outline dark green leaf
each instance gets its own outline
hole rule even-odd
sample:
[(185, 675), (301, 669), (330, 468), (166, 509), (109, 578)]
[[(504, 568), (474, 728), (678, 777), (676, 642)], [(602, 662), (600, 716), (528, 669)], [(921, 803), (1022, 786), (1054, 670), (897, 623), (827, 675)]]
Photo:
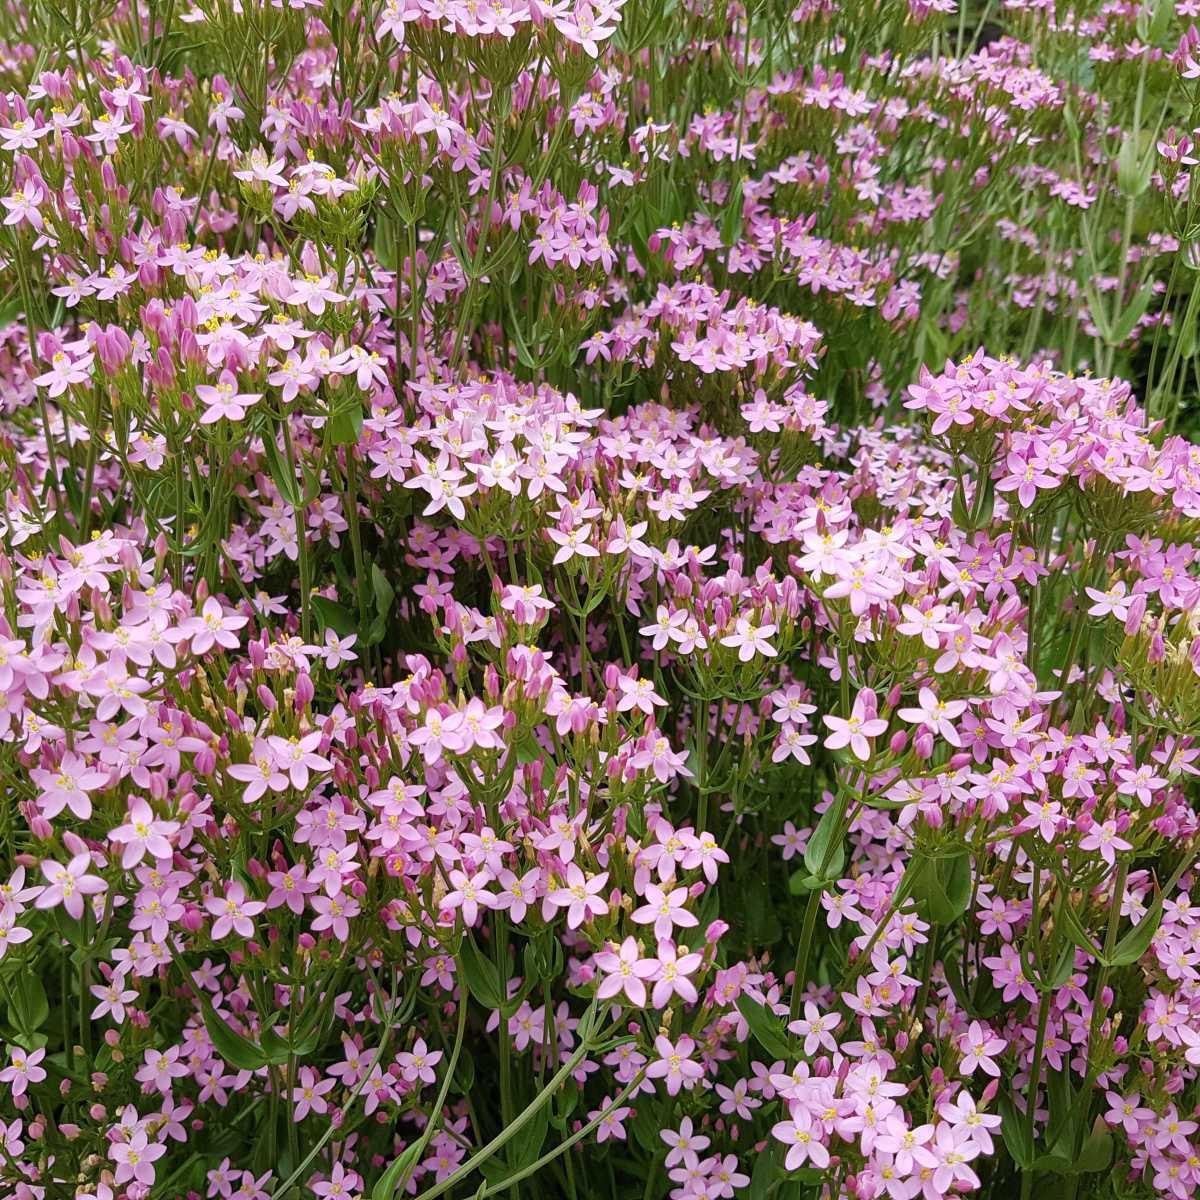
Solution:
[(198, 994), (206, 1026), (215, 1049), (230, 1065), (240, 1069), (253, 1071), (262, 1068), (269, 1060), (262, 1050), (251, 1041), (233, 1029), (215, 1009), (204, 990), (199, 990)]
[(1161, 921), (1162, 915), (1163, 898), (1161, 891), (1142, 919), (1119, 940), (1109, 961), (1109, 966), (1121, 966), (1131, 964), (1139, 960), (1148, 949)]
[(390, 582), (377, 564), (372, 564), (371, 571), (371, 577), (376, 613), (382, 617), (389, 615), (395, 595), (395, 591)]
[(461, 1054), (457, 1062), (451, 1084), (453, 1090), (460, 1094), (465, 1095), (469, 1094), (475, 1080), (474, 1056), (470, 1054)]
[(1083, 949), (1097, 959), (1102, 958), (1102, 951), (1083, 927), (1073, 906), (1069, 901), (1064, 900), (1061, 910), (1064, 926), (1073, 943)]
[(401, 1182), (401, 1177), (414, 1161), (420, 1142), (413, 1142), (391, 1163), (376, 1183), (371, 1193), (371, 1200), (391, 1200)]
[(262, 440), (269, 474), (284, 501), (294, 508), (298, 507), (302, 501), (300, 488), (293, 472), (279, 449), (272, 429), (264, 432)]
[(1074, 1170), (1081, 1173), (1099, 1172), (1107, 1170), (1113, 1159), (1114, 1145), (1111, 1133), (1101, 1118), (1098, 1118), (1090, 1135), (1085, 1142), (1074, 1164)]
[(781, 1022), (771, 1011), (744, 993), (737, 1001), (737, 1007), (748, 1023), (751, 1033), (772, 1058), (778, 1060), (787, 1060), (790, 1056), (790, 1050), (786, 1034)]
[(970, 853), (963, 849), (950, 855), (926, 858), (914, 877), (913, 892), (916, 899), (923, 904), (931, 920), (939, 924), (949, 924), (962, 915), (969, 903), (971, 891)]
[(27, 1037), (34, 1035), (49, 1016), (49, 1005), (46, 992), (39, 975), (34, 970), (26, 970), (18, 974), (10, 987), (10, 1001), (9, 1008), (10, 1020), (14, 1027)]
[(744, 223), (743, 202), (743, 180), (739, 177), (729, 194), (720, 227), (722, 243), (727, 247), (734, 247), (741, 238)]
[(1034, 1147), (1027, 1128), (1024, 1115), (1018, 1110), (1008, 1095), (1002, 1093), (999, 1097), (999, 1107), (1002, 1120), (1001, 1130), (1006, 1148), (1018, 1167), (1025, 1168), (1032, 1166), (1034, 1156)]
[(508, 1144), (507, 1153), (512, 1167), (518, 1170), (529, 1165), (537, 1159), (545, 1140), (549, 1124), (549, 1105), (543, 1104), (536, 1111), (534, 1115)]
[(775, 1171), (773, 1155), (769, 1146), (767, 1151), (757, 1155), (751, 1176), (749, 1189), (746, 1195), (748, 1200), (766, 1200)]
[(532, 731), (527, 729), (519, 735), (514, 744), (514, 749), (519, 763), (524, 764), (532, 763), (543, 757), (543, 751)]
[(294, 1051), (288, 1040), (275, 1033), (273, 1029), (264, 1027), (260, 1035), (263, 1056), (268, 1063), (278, 1065), (286, 1063)]
[(845, 806), (843, 797), (839, 797), (827, 807), (805, 849), (804, 862), (811, 876), (818, 880), (832, 880), (840, 877), (845, 863), (845, 855), (842, 843), (844, 832), (841, 827)]
[(310, 599), (311, 606), (317, 617), (322, 629), (331, 629), (341, 637), (349, 636), (357, 631), (357, 623), (354, 614), (344, 606), (323, 596), (315, 595)]
[(348, 446), (358, 444), (363, 428), (364, 416), (361, 404), (357, 402), (340, 409), (329, 418), (331, 439), (334, 445)]
[(480, 1004), (491, 1010), (500, 1009), (503, 999), (495, 966), (482, 954), (469, 934), (464, 937), (460, 950), (458, 960), (461, 975), (469, 991)]

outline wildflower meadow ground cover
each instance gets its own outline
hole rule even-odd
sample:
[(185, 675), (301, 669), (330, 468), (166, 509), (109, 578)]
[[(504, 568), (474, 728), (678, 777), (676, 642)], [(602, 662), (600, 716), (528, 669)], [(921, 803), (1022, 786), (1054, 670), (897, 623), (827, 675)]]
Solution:
[(1200, 1193), (1200, 182), (1200, 0), (3, 0), (0, 25), (0, 1197), (16, 1200), (725, 1200), (1188, 1199)]

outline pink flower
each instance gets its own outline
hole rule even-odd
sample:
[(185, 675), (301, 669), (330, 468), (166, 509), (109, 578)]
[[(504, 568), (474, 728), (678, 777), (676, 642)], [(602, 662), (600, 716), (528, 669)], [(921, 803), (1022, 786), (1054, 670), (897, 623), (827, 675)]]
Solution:
[(738, 617), (735, 623), (734, 632), (720, 639), (722, 645), (737, 649), (740, 662), (750, 662), (756, 654), (761, 654), (765, 657), (774, 657), (777, 652), (767, 639), (777, 631), (777, 626), (773, 624), (757, 626), (745, 617)]
[(637, 709), (649, 716), (653, 715), (655, 705), (665, 706), (666, 701), (655, 692), (651, 680), (623, 676), (618, 679), (618, 688), (621, 694), (617, 702), (617, 711), (622, 712)]
[(485, 889), (492, 880), (492, 874), (485, 869), (471, 876), (462, 870), (454, 869), (449, 872), (449, 881), (454, 888), (441, 899), (439, 907), (444, 912), (452, 913), (456, 908), (461, 910), (464, 922), (469, 926), (474, 926), (478, 921), (480, 908), (494, 908), (494, 896)]
[(872, 756), (872, 749), (868, 740), (879, 736), (887, 730), (887, 722), (874, 715), (873, 707), (869, 710), (864, 694), (860, 693), (856, 698), (850, 718), (842, 718), (826, 714), (821, 718), (832, 731), (824, 743), (826, 748), (836, 750), (849, 746), (853, 754), (863, 762)]
[(109, 840), (123, 845), (122, 866), (127, 869), (132, 867), (141, 861), (147, 851), (159, 860), (171, 857), (172, 849), (168, 838), (179, 830), (179, 823), (156, 818), (148, 803), (140, 797), (132, 800), (128, 822), (110, 832)]
[(349, 920), (361, 913), (361, 907), (356, 899), (340, 893), (332, 897), (324, 894), (317, 895), (311, 901), (311, 906), (317, 915), (311, 924), (314, 932), (330, 931), (335, 939), (344, 943), (349, 940)]
[(927, 728), (936, 734), (940, 734), (953, 747), (961, 747), (961, 740), (953, 722), (965, 712), (968, 706), (966, 701), (941, 701), (930, 688), (921, 687), (918, 694), (919, 707), (898, 709), (898, 715), (904, 720)]
[(944, 1102), (938, 1109), (938, 1115), (953, 1127), (965, 1129), (984, 1154), (993, 1154), (994, 1148), (991, 1131), (1000, 1128), (1001, 1116), (979, 1111), (972, 1097), (965, 1091), (961, 1091), (953, 1102)]
[(589, 540), (592, 533), (591, 526), (584, 524), (568, 530), (553, 528), (547, 530), (548, 535), (559, 547), (552, 560), (554, 565), (566, 564), (574, 557), (589, 558), (599, 558), (600, 552)]
[(255, 739), (253, 750), (254, 760), (252, 764), (234, 764), (226, 768), (226, 772), (230, 777), (246, 784), (242, 797), (244, 803), (253, 804), (263, 796), (268, 789), (275, 792), (280, 792), (286, 789), (289, 783), (288, 776), (281, 771), (274, 754), (264, 739)]
[(0, 961), (2, 961), (10, 946), (19, 945), (29, 941), (33, 935), (31, 930), (15, 923), (15, 917), (0, 910)]
[(78, 754), (66, 752), (56, 770), (32, 769), (29, 776), (42, 790), (37, 800), (43, 816), (48, 820), (54, 819), (65, 807), (81, 820), (87, 820), (92, 814), (92, 803), (87, 793), (97, 790), (108, 778), (107, 772), (96, 771)]
[(813, 1002), (804, 1002), (804, 1017), (788, 1025), (789, 1031), (804, 1038), (803, 1049), (805, 1055), (811, 1057), (823, 1048), (833, 1052), (837, 1051), (837, 1043), (832, 1035), (841, 1021), (836, 1013), (822, 1015)]
[(302, 790), (308, 787), (311, 771), (324, 772), (332, 769), (332, 762), (316, 752), (322, 741), (322, 733), (313, 732), (301, 737), (286, 738), (276, 735), (269, 736), (267, 743), (281, 769), (287, 772), (293, 787)]
[(123, 973), (115, 973), (106, 985), (93, 985), (90, 990), (99, 1001), (91, 1013), (91, 1017), (94, 1021), (110, 1014), (116, 1024), (121, 1024), (125, 1021), (126, 1006), (136, 999), (138, 995), (137, 989), (128, 989), (124, 986), (125, 980)]
[(543, 596), (541, 584), (534, 584), (529, 586), (505, 585), (501, 597), (501, 609), (513, 614), (513, 619), (520, 624), (533, 624), (540, 620), (542, 614), (552, 611), (554, 607), (553, 603)]
[(972, 1021), (967, 1031), (959, 1039), (959, 1048), (963, 1055), (960, 1065), (960, 1073), (965, 1076), (973, 1074), (977, 1069), (982, 1069), (986, 1074), (996, 1078), (1000, 1078), (1000, 1070), (992, 1058), (1006, 1049), (1007, 1043), (993, 1034), (988, 1028), (977, 1021)]
[(43, 874), (49, 883), (34, 902), (37, 909), (51, 909), (61, 904), (69, 915), (77, 920), (82, 917), (84, 909), (83, 897), (87, 895), (97, 895), (107, 891), (107, 884), (100, 877), (88, 874), (87, 870), (91, 863), (91, 853), (84, 851), (73, 857), (65, 867), (53, 860), (45, 860), (40, 864)]
[(311, 1185), (312, 1192), (325, 1200), (351, 1200), (362, 1193), (362, 1181), (356, 1172), (347, 1170), (341, 1161), (335, 1161), (328, 1180), (321, 1180)]
[(1084, 850), (1098, 850), (1102, 858), (1110, 865), (1115, 865), (1115, 852), (1119, 850), (1132, 850), (1132, 844), (1118, 835), (1115, 820), (1110, 819), (1102, 823), (1094, 824), (1080, 841), (1080, 848)]
[(48, 1073), (39, 1065), (46, 1053), (44, 1048), (28, 1052), (18, 1046), (10, 1047), (10, 1064), (0, 1071), (0, 1082), (11, 1084), (10, 1092), (15, 1099), (24, 1095), (29, 1085), (38, 1083), (46, 1079)]
[(698, 924), (697, 918), (684, 907), (688, 897), (688, 888), (680, 886), (667, 893), (662, 887), (652, 883), (647, 885), (643, 894), (647, 904), (633, 911), (631, 918), (637, 924), (653, 924), (656, 938), (662, 940), (670, 937), (674, 926), (693, 927)]
[(1088, 610), (1089, 615), (1099, 617), (1111, 615), (1122, 621), (1128, 617), (1131, 599), (1126, 596), (1127, 588), (1124, 580), (1119, 580), (1104, 592), (1087, 586), (1084, 591), (1094, 602)]
[(697, 1047), (692, 1038), (685, 1035), (674, 1044), (665, 1036), (659, 1034), (654, 1044), (659, 1057), (646, 1068), (646, 1078), (664, 1078), (668, 1094), (675, 1097), (681, 1089), (691, 1089), (704, 1075), (704, 1069), (699, 1063), (692, 1061), (691, 1057)]
[(1140, 1093), (1136, 1091), (1125, 1097), (1109, 1090), (1105, 1095), (1111, 1109), (1105, 1114), (1106, 1123), (1113, 1126), (1121, 1126), (1131, 1139), (1141, 1137), (1144, 1129), (1156, 1118), (1156, 1113), (1151, 1109), (1142, 1105)]
[(36, 377), (34, 381), (37, 386), (47, 388), (48, 397), (55, 398), (63, 395), (70, 386), (89, 383), (92, 377), (94, 354), (86, 353), (74, 361), (61, 351), (53, 353), (50, 364), (50, 370)]
[(236, 649), (239, 641), (234, 632), (246, 625), (249, 618), (233, 612), (226, 613), (217, 599), (210, 596), (205, 602), (200, 615), (187, 620), (181, 628), (190, 636), (192, 653), (199, 655), (206, 653), (215, 644), (227, 649)]
[(624, 1141), (626, 1137), (623, 1122), (630, 1116), (632, 1109), (627, 1106), (613, 1107), (611, 1099), (606, 1096), (601, 1103), (601, 1107), (588, 1113), (589, 1120), (599, 1119), (596, 1129), (596, 1143), (603, 1143), (611, 1138)]
[(821, 1140), (821, 1129), (815, 1126), (809, 1113), (804, 1108), (796, 1108), (790, 1120), (778, 1123), (772, 1129), (772, 1135), (789, 1148), (785, 1160), (785, 1168), (790, 1171), (797, 1170), (807, 1162), (822, 1170), (829, 1166), (830, 1158), (828, 1150)]
[(414, 1083), (433, 1084), (437, 1081), (433, 1068), (443, 1057), (443, 1051), (429, 1051), (424, 1039), (417, 1037), (411, 1052), (403, 1052), (398, 1055), (396, 1061), (404, 1079)]
[(160, 1143), (151, 1143), (143, 1130), (137, 1128), (126, 1141), (113, 1143), (109, 1150), (109, 1157), (116, 1163), (115, 1180), (117, 1184), (136, 1182), (149, 1187), (155, 1180), (154, 1162), (166, 1153), (166, 1147)]
[(597, 990), (597, 997), (607, 999), (623, 992), (631, 1003), (638, 1008), (645, 1008), (647, 996), (644, 981), (653, 977), (658, 973), (660, 965), (658, 959), (643, 959), (637, 942), (630, 936), (623, 941), (618, 951), (604, 950), (595, 956), (595, 964), (605, 975)]
[(333, 1078), (322, 1079), (312, 1067), (302, 1067), (299, 1073), (297, 1083), (292, 1092), (294, 1107), (292, 1117), (295, 1122), (301, 1121), (311, 1112), (321, 1116), (328, 1112), (329, 1106), (324, 1096), (336, 1086), (337, 1080)]
[(216, 385), (199, 385), (195, 388), (196, 396), (206, 407), (200, 418), (200, 423), (205, 425), (212, 424), (223, 418), (235, 422), (243, 419), (251, 406), (261, 399), (261, 393), (238, 393), (236, 377), (230, 371), (224, 371)]
[(968, 1191), (980, 1187), (979, 1178), (967, 1163), (978, 1156), (981, 1148), (973, 1139), (969, 1130), (943, 1123), (936, 1127), (932, 1149), (938, 1163), (933, 1175), (933, 1184), (939, 1195), (949, 1195), (961, 1191)]
[(608, 912), (608, 903), (599, 896), (608, 879), (608, 871), (591, 877), (585, 877), (578, 864), (572, 863), (567, 868), (564, 885), (550, 890), (545, 898), (543, 910), (547, 920), (556, 908), (567, 908), (567, 923), (569, 928), (575, 929), (585, 922)]
[(164, 1051), (150, 1048), (145, 1050), (143, 1066), (135, 1073), (135, 1079), (148, 1089), (152, 1088), (164, 1095), (168, 1095), (174, 1086), (174, 1080), (187, 1077), (191, 1072), (186, 1063), (180, 1061), (180, 1047), (173, 1046)]
[(697, 989), (688, 977), (697, 971), (704, 961), (701, 953), (687, 952), (680, 954), (673, 942), (664, 940), (658, 943), (657, 974), (653, 975), (654, 984), (651, 999), (655, 1008), (664, 1009), (670, 1004), (673, 997), (678, 996), (687, 1004), (695, 1004), (698, 1000)]
[(242, 938), (251, 938), (254, 933), (254, 926), (250, 918), (262, 912), (266, 907), (263, 902), (247, 900), (243, 884), (235, 880), (228, 884), (223, 898), (210, 897), (206, 902), (206, 909), (218, 919), (212, 925), (211, 935), (214, 940), (220, 940), (232, 931)]

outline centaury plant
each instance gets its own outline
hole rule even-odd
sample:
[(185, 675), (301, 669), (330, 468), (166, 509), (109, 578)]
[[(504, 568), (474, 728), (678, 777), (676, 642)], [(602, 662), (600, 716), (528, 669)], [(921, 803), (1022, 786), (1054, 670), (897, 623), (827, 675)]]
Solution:
[(1188, 1200), (1200, 1190), (1200, 446), (1200, 35), (1200, 0), (2, 0), (0, 21), (0, 1195), (18, 1200), (944, 1200)]

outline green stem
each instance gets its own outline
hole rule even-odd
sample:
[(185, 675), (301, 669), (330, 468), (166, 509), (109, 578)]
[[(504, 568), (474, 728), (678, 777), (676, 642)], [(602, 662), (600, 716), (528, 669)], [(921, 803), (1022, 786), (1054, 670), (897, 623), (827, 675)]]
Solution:
[(593, 1131), (610, 1112), (614, 1111), (642, 1080), (645, 1072), (643, 1068), (635, 1077), (614, 1099), (587, 1124), (553, 1149), (516, 1173), (500, 1182), (486, 1187), (478, 1194), (479, 1200), (507, 1188), (532, 1175), (557, 1158)]
[[(549, 1101), (553, 1095), (591, 1048), (591, 1039), (585, 1036), (567, 1061), (551, 1079), (544, 1090), (499, 1134), (449, 1176), (420, 1194), (416, 1200), (434, 1200), (453, 1188), (491, 1157), (520, 1132)], [(596, 1004), (594, 1000), (583, 1020), (595, 1011)]]

